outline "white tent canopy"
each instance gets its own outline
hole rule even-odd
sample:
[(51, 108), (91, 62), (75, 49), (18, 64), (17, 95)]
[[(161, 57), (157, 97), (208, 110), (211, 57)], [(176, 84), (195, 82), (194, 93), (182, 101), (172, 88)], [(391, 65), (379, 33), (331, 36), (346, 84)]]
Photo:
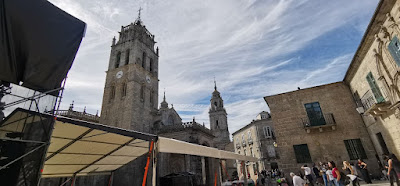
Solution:
[[(150, 141), (157, 141), (157, 136), (103, 125), (64, 117), (54, 117), (48, 114), (43, 114), (19, 108), (9, 115), (4, 121), (0, 123), (0, 139), (7, 141), (11, 140), (13, 141), (43, 144), (49, 143), (47, 151), (41, 151), (46, 153), (44, 159), (44, 164), (41, 177), (62, 177), (81, 176), (95, 174), (109, 174), (124, 165), (149, 152)], [(50, 142), (43, 137), (45, 133), (51, 133)], [(20, 134), (21, 137), (15, 138), (9, 138), (10, 134)], [(49, 131), (43, 132), (43, 126), (46, 128), (53, 128), (52, 132)]]
[[(258, 159), (253, 157), (241, 155), (226, 151), (176, 140), (119, 128), (63, 117), (54, 117), (50, 115), (18, 108), (0, 123), (0, 140), (8, 140), (26, 143), (49, 144), (47, 151), (41, 150), (45, 152), (44, 161), (44, 165), (42, 171), (42, 177), (62, 177), (81, 176), (97, 174), (109, 174), (124, 165), (149, 152), (150, 144), (152, 140), (157, 148), (156, 151), (163, 153), (169, 153), (184, 154), (210, 157), (220, 159), (231, 159), (245, 161), (257, 161)], [(53, 130), (40, 133), (38, 130), (43, 130), (43, 126), (54, 129)], [(46, 133), (51, 133), (50, 138), (41, 137)], [(19, 137), (10, 137), (10, 134), (19, 134)]]
[(229, 159), (245, 161), (252, 161), (254, 162), (259, 160), (255, 157), (240, 155), (233, 152), (232, 152), (221, 150), (214, 148), (203, 146), (186, 142), (168, 138), (163, 137), (159, 137), (158, 140), (158, 148), (159, 152), (169, 153), (182, 154), (195, 155), (199, 156), (210, 157), (220, 159)]

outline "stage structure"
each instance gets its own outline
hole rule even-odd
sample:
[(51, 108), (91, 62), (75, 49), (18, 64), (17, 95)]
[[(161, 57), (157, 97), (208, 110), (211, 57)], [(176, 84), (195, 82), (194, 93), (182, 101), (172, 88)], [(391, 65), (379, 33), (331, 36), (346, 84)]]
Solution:
[[(36, 125), (32, 128), (26, 124), (29, 117), (23, 116), (15, 122), (24, 127), (18, 132), (3, 132), (0, 136), (0, 176), (8, 183), (1, 183), (7, 185), (35, 185), (40, 178), (40, 172), (44, 159), (43, 153), (48, 148), (52, 127), (52, 122), (47, 118), (42, 117), (43, 108), (40, 108), (40, 101), (46, 98), (50, 99), (47, 109), (53, 111), (50, 115), (54, 116), (54, 110), (56, 110), (57, 100), (59, 105), (67, 74), (71, 67), (85, 32), (86, 24), (55, 6), (46, 0), (0, 0), (0, 100), (0, 122), (4, 119), (3, 110), (17, 107), (22, 105), (38, 114), (35, 119)], [(29, 139), (23, 131), (30, 131), (32, 136), (37, 136), (41, 139)], [(22, 94), (15, 93), (17, 89), (26, 91)], [(12, 101), (3, 102), (4, 98)]]
[[(78, 176), (100, 175), (98, 174), (109, 175), (109, 183), (112, 183), (113, 173), (114, 171), (141, 156), (147, 154), (147, 164), (145, 168), (146, 172), (143, 176), (143, 186), (146, 184), (149, 167), (153, 168), (152, 175), (152, 183), (156, 186), (156, 181), (157, 153), (171, 153), (192, 155), (215, 158), (221, 160), (231, 159), (242, 161), (258, 161), (258, 159), (253, 157), (240, 155), (235, 153), (204, 146), (189, 143), (181, 141), (114, 127), (74, 119), (60, 116), (56, 117), (50, 114), (41, 113), (24, 109), (18, 108), (9, 115), (4, 121), (0, 123), (0, 136), (10, 141), (9, 145), (13, 145), (18, 150), (8, 151), (4, 152), (8, 154), (15, 153), (21, 153), (20, 159), (15, 159), (4, 166), (0, 167), (1, 172), (0, 177), (7, 182), (6, 185), (21, 185), (20, 183), (16, 184), (12, 184), (16, 169), (18, 162), (24, 161), (25, 171), (19, 176), (24, 176), (26, 180), (30, 180), (29, 185), (35, 185), (35, 175), (29, 174), (37, 168), (41, 166), (40, 173), (41, 178), (55, 177), (69, 177), (70, 184), (74, 186), (74, 180)], [(217, 174), (221, 174), (219, 167), (215, 174), (215, 183), (222, 181), (217, 179)], [(29, 146), (17, 145), (20, 142), (26, 142), (34, 145)], [(44, 164), (36, 160), (44, 158)], [(44, 127), (52, 130), (45, 130), (41, 128)], [(41, 147), (49, 145), (47, 149)]]

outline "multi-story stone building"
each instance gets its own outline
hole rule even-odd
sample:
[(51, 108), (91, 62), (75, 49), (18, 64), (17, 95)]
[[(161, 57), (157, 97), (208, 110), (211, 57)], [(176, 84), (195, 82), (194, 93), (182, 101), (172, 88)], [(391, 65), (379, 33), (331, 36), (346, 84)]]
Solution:
[(379, 155), (382, 154), (394, 153), (400, 156), (400, 82), (399, 78), (400, 72), (400, 44), (399, 40), (400, 36), (400, 1), (392, 0), (382, 0), (379, 4), (350, 65), (343, 82), (349, 85), (354, 98), (358, 105), (358, 110), (363, 119), (373, 142)]
[(312, 163), (335, 161), (339, 166), (343, 160), (354, 162), (358, 159), (362, 159), (366, 161), (371, 172), (378, 174), (380, 171), (375, 150), (362, 119), (356, 110), (357, 106), (353, 99), (352, 94), (348, 86), (342, 82), (328, 84), (264, 97), (270, 109), (275, 132), (277, 148), (279, 155), (278, 163), (279, 169), (283, 169), (287, 174), (289, 171), (298, 172), (301, 166), (305, 164), (311, 165)]
[[(255, 157), (260, 160), (257, 162), (245, 162), (246, 171), (250, 176), (253, 180), (257, 180), (258, 173), (262, 170), (269, 169), (267, 170), (279, 168), (277, 166), (276, 160), (278, 156), (275, 150), (275, 136), (272, 122), (270, 114), (264, 111), (257, 115), (257, 119), (253, 121), (237, 131), (232, 134), (236, 153)], [(237, 163), (237, 169), (239, 176), (243, 176), (243, 168), (239, 161)]]

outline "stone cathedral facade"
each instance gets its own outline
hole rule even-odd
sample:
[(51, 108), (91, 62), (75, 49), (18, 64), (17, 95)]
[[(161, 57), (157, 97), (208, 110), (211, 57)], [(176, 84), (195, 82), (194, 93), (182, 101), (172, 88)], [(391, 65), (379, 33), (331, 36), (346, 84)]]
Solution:
[[(229, 136), (227, 118), (227, 114), (223, 104), (223, 100), (215, 85), (210, 102), (210, 108), (209, 112), (210, 120), (210, 129), (195, 121), (183, 122), (181, 118), (174, 108), (169, 106), (166, 101), (165, 92), (163, 101), (158, 109), (158, 103), (159, 81), (158, 76), (159, 68), (159, 50), (155, 46), (155, 36), (149, 32), (139, 17), (135, 22), (121, 28), (118, 39), (114, 38), (112, 41), (109, 64), (106, 76), (100, 121), (100, 123), (121, 128), (159, 135), (197, 144), (213, 147), (220, 149), (233, 151)], [(214, 172), (218, 167), (219, 162), (214, 159), (197, 157), (193, 156), (161, 153), (159, 156), (157, 174), (159, 178), (172, 173), (183, 172), (189, 172), (195, 174), (199, 185), (209, 185), (213, 179)], [(143, 176), (143, 165), (140, 163), (131, 163), (117, 171), (115, 175), (115, 180), (119, 183), (116, 185), (136, 184), (132, 177), (139, 177)], [(119, 180), (132, 180), (130, 181), (121, 181)]]

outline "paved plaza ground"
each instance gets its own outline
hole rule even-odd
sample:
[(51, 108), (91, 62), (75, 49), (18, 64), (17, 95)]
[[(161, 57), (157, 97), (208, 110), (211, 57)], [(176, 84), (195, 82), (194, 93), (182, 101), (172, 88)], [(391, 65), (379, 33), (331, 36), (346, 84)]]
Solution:
[(390, 185), (389, 181), (373, 181), (373, 184), (366, 184), (365, 182), (361, 182), (360, 185), (376, 186), (389, 186)]

